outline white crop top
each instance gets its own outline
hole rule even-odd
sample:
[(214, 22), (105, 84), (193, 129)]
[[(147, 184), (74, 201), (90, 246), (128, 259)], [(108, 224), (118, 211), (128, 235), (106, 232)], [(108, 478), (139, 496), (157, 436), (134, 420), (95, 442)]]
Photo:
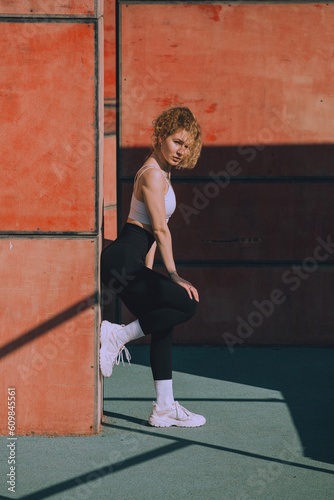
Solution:
[[(133, 192), (131, 200), (130, 209), (128, 217), (134, 220), (143, 224), (151, 225), (150, 219), (146, 209), (145, 203), (137, 200)], [(166, 222), (167, 222), (175, 210), (176, 206), (176, 199), (174, 191), (171, 185), (164, 176), (169, 188), (165, 196)], [(143, 170), (138, 176), (138, 180), (143, 173), (150, 168), (155, 168), (159, 170), (161, 169), (155, 165), (149, 164), (143, 165), (149, 167)], [(136, 182), (136, 176), (135, 178), (134, 185)]]

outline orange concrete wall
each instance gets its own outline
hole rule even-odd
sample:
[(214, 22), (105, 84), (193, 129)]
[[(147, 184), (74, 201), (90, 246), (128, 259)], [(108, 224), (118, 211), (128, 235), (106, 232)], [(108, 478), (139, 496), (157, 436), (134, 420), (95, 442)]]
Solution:
[[(95, 188), (96, 184), (94, 130), (95, 125), (94, 92), (95, 84), (94, 25), (85, 23), (26, 23), (14, 22), (2, 24), (1, 36), (2, 60), (5, 70), (1, 72), (1, 84), (4, 89), (1, 143), (2, 184), (4, 209), (0, 216), (0, 230), (7, 232), (18, 231), (41, 232), (45, 231), (60, 232), (64, 231), (96, 233), (97, 227)], [(22, 34), (30, 27), (32, 35), (26, 37)], [(72, 98), (75, 91), (76, 99)]]
[[(175, 172), (173, 179), (178, 207), (169, 224), (173, 237), (175, 258), (181, 275), (190, 279), (199, 289), (201, 300), (196, 319), (179, 327), (175, 342), (226, 343), (225, 332), (235, 337), (235, 345), (260, 344), (333, 345), (332, 323), (333, 251), (324, 247), (319, 251), (319, 237), (325, 242), (332, 239), (333, 187), (334, 176), (333, 161), (334, 105), (332, 87), (334, 72), (332, 49), (334, 42), (334, 4), (325, 4), (240, 2), (195, 4), (121, 2), (120, 13), (121, 150), (120, 165), (122, 223), (128, 215), (133, 176), (149, 151), (152, 119), (169, 105), (187, 105), (194, 111), (203, 129), (203, 151), (197, 167), (192, 172)], [(286, 299), (269, 310), (270, 314), (252, 314), (254, 303), (263, 303), (278, 288)], [(249, 335), (238, 336), (239, 318), (248, 319), (252, 322), (257, 316), (258, 322)], [(129, 317), (124, 309), (123, 322)]]
[(38, 16), (61, 17), (67, 16), (70, 17), (89, 17), (96, 18), (100, 17), (103, 11), (103, 0), (68, 0), (65, 2), (59, 0), (1, 0), (0, 5), (1, 9), (0, 16), (27, 16), (31, 17), (31, 15)]
[(106, 243), (111, 240), (115, 239), (117, 235), (117, 217), (116, 152), (116, 53), (115, 12), (115, 0), (106, 0), (104, 8), (104, 62), (105, 66), (104, 79), (104, 101), (105, 105), (104, 112), (105, 125), (104, 150), (104, 237)]
[[(334, 70), (331, 55), (331, 48), (334, 36), (332, 28), (334, 4), (260, 4), (249, 2), (242, 4), (205, 5), (141, 4), (123, 2), (122, 7), (121, 49), (122, 53), (122, 127), (123, 147), (139, 147), (148, 145), (152, 116), (168, 105), (187, 103), (197, 114), (203, 129), (204, 145), (212, 147), (245, 144), (320, 144), (332, 142), (332, 106), (331, 79)], [(264, 130), (272, 124), (278, 129), (272, 139)], [(126, 172), (131, 171), (132, 166), (125, 164)], [(198, 168), (192, 174), (204, 174)], [(279, 117), (285, 126), (279, 127)], [(253, 171), (253, 165), (249, 165), (248, 171)]]
[[(103, 22), (101, 2), (90, 1), (55, 2), (34, 0), (18, 2), (4, 1), (0, 2), (1, 18), (0, 52), (3, 69), (0, 73), (1, 126), (0, 141), (1, 160), (2, 208), (0, 218), (0, 307), (2, 311), (0, 353), (1, 361), (1, 400), (7, 401), (7, 387), (16, 387), (16, 434), (91, 434), (99, 431), (102, 408), (102, 388), (98, 363), (98, 332), (100, 320), (99, 295), (99, 257), (102, 246), (103, 160)], [(7, 411), (2, 405), (0, 433), (7, 434)]]
[[(2, 401), (7, 400), (7, 387), (15, 387), (17, 402), (17, 433), (92, 433), (94, 401), (96, 356), (94, 334), (95, 310), (99, 306), (94, 298), (95, 288), (95, 261), (98, 250), (97, 239), (70, 239), (20, 238), (15, 235), (12, 239), (0, 239), (0, 269), (1, 281), (8, 286), (1, 286), (0, 297), (2, 312), (2, 331), (0, 352), (2, 369), (1, 386)], [(6, 434), (5, 419), (1, 418), (1, 432)]]

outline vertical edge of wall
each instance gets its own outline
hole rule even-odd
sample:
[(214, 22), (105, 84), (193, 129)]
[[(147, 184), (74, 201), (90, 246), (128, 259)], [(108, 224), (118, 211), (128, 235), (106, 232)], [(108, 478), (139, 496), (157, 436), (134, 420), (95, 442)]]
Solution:
[(96, 174), (97, 172), (96, 187), (98, 196), (96, 196), (98, 233), (97, 244), (95, 250), (95, 278), (96, 288), (95, 292), (97, 305), (95, 309), (94, 356), (95, 361), (94, 384), (94, 419), (93, 430), (94, 434), (99, 433), (103, 412), (103, 379), (99, 367), (99, 332), (101, 320), (100, 292), (101, 288), (100, 275), (100, 257), (103, 245), (103, 236), (102, 232), (103, 220), (103, 173), (104, 151), (104, 48), (104, 28), (102, 2), (101, 0), (96, 0), (99, 5), (98, 11), (99, 15), (96, 25), (95, 41), (96, 61), (96, 93), (95, 97), (96, 101), (95, 143), (96, 155)]
[(95, 14), (96, 17), (99, 18), (104, 15), (104, 0), (94, 0), (95, 4), (94, 6)]
[(94, 361), (95, 359), (94, 368), (94, 404), (93, 427), (93, 434), (99, 434), (103, 413), (103, 378), (100, 371), (99, 362), (99, 332), (101, 320), (101, 310), (99, 296), (100, 298), (100, 289), (101, 285), (100, 280), (100, 257), (102, 249), (102, 233), (100, 232), (95, 244), (95, 297), (94, 301), (96, 305), (95, 309), (94, 326), (95, 324), (94, 333)]
[(104, 62), (105, 66), (104, 79), (104, 149), (104, 222), (103, 226), (104, 234), (104, 246), (117, 237), (117, 200), (116, 145), (116, 117), (117, 109), (116, 86), (116, 28), (115, 24), (116, 8), (116, 4), (115, 0), (108, 0), (104, 6)]

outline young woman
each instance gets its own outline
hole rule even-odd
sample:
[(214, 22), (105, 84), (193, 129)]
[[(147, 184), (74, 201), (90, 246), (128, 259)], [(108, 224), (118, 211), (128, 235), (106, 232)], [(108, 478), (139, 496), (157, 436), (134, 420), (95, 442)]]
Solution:
[[(173, 256), (171, 235), (167, 223), (176, 207), (175, 195), (170, 182), (172, 169), (193, 169), (201, 152), (201, 129), (196, 119), (188, 107), (174, 107), (165, 111), (153, 122), (154, 126), (152, 153), (137, 173), (134, 180), (134, 186), (128, 218), (119, 235), (102, 253), (102, 279), (104, 284), (116, 293), (137, 320), (125, 326), (103, 321), (101, 327), (100, 367), (103, 375), (107, 377), (111, 375), (114, 364), (123, 361), (123, 350), (129, 362), (130, 355), (124, 344), (145, 335), (151, 335), (150, 360), (155, 387), (156, 396), (149, 422), (154, 427), (168, 427), (172, 425), (186, 427), (197, 427), (205, 424), (205, 417), (190, 412), (174, 400), (172, 382), (172, 340), (174, 326), (190, 319), (195, 315), (199, 298), (197, 289), (189, 282), (178, 275)], [(152, 270), (155, 252), (158, 247), (169, 277)]]

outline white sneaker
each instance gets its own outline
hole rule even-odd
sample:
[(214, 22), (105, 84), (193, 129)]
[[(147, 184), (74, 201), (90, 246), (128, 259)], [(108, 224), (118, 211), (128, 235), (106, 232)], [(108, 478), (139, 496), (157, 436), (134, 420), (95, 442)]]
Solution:
[(101, 347), (100, 350), (100, 365), (101, 371), (104, 377), (109, 377), (111, 376), (114, 364), (119, 365), (121, 360), (124, 367), (123, 351), (125, 352), (126, 358), (129, 363), (131, 358), (130, 354), (128, 350), (124, 345), (119, 343), (116, 337), (117, 332), (121, 329), (123, 325), (115, 324), (111, 323), (107, 321), (103, 321), (101, 325), (100, 336)]
[(176, 401), (173, 404), (171, 409), (161, 409), (156, 402), (153, 402), (153, 409), (150, 417), (149, 418), (149, 425), (157, 427), (168, 427), (172, 426), (185, 427), (198, 427), (204, 425), (206, 421), (205, 417), (193, 413), (183, 407)]

